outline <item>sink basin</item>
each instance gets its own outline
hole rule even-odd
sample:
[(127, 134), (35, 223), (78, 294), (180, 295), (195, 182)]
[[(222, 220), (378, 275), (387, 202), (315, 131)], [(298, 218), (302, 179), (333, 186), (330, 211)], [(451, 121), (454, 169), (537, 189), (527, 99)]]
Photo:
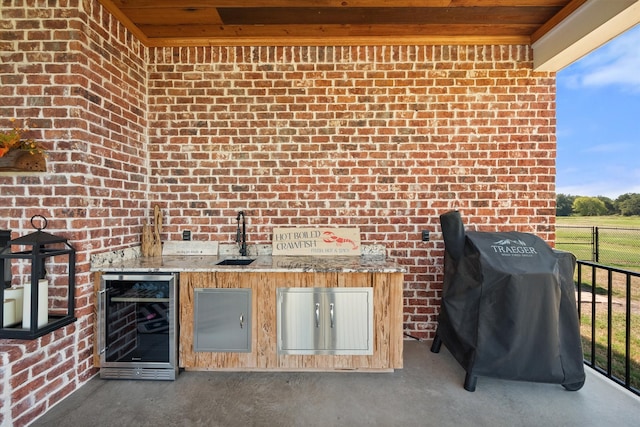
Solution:
[(230, 258), (220, 261), (215, 265), (219, 265), (224, 266), (224, 265), (231, 266), (242, 266), (251, 264), (256, 259), (244, 258)]

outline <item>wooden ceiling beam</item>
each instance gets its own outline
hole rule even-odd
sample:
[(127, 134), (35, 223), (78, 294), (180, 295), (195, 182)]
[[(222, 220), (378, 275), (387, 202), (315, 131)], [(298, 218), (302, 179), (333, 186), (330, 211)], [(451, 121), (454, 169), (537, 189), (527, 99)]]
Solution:
[(324, 9), (296, 8), (277, 12), (272, 9), (221, 9), (221, 16), (217, 8), (195, 8), (179, 9), (158, 7), (151, 9), (137, 8), (127, 10), (127, 17), (136, 25), (167, 25), (169, 21), (173, 25), (199, 24), (254, 25), (318, 25), (341, 24), (375, 25), (396, 24), (440, 24), (447, 22), (451, 24), (485, 24), (492, 21), (504, 24), (538, 24), (554, 14), (557, 8), (483, 8), (479, 10), (466, 10), (457, 14), (453, 21), (447, 10), (430, 8), (397, 8), (351, 9), (334, 13), (328, 12)]
[(536, 27), (551, 17), (557, 12), (558, 8), (509, 7), (463, 8), (456, 11), (454, 16), (450, 9), (436, 8), (355, 8), (334, 10), (321, 8), (295, 8), (279, 10), (271, 8), (255, 8), (251, 9), (237, 8), (220, 9), (219, 11), (223, 22), (228, 25), (314, 25), (347, 24), (370, 25), (401, 24), (405, 25), (422, 24), (437, 24), (441, 26), (446, 26), (460, 24), (485, 24), (489, 22), (494, 22), (500, 24), (536, 24)]
[(320, 42), (329, 37), (335, 38), (344, 37), (362, 37), (373, 38), (410, 37), (415, 36), (421, 39), (428, 36), (441, 37), (448, 37), (463, 36), (467, 38), (482, 36), (498, 37), (507, 34), (511, 36), (528, 37), (536, 26), (519, 24), (515, 25), (506, 24), (498, 25), (493, 24), (455, 25), (444, 26), (435, 24), (423, 25), (378, 25), (374, 26), (360, 25), (287, 25), (251, 26), (233, 25), (219, 26), (213, 25), (141, 26), (142, 30), (147, 34), (149, 39), (169, 38), (176, 34), (181, 34), (183, 38), (194, 37), (210, 39), (224, 39), (228, 42), (232, 42), (234, 37), (249, 38), (256, 38), (263, 37), (271, 40), (285, 37), (290, 43), (294, 43), (296, 38), (305, 38), (318, 37)]
[(164, 25), (167, 21), (167, 16), (171, 16), (170, 21), (172, 25), (167, 27), (193, 24), (194, 25), (222, 25), (223, 22), (216, 8), (199, 8), (195, 10), (174, 9), (170, 8), (157, 7), (152, 9), (129, 9), (126, 14), (135, 24), (141, 28), (147, 25)]
[(433, 7), (443, 8), (454, 7), (561, 7), (566, 4), (566, 0), (299, 0), (292, 4), (291, 0), (165, 0), (101, 0), (102, 3), (109, 2), (120, 9), (169, 7), (182, 8), (255, 8), (260, 7), (281, 8), (316, 7), (339, 8), (364, 8), (391, 7), (400, 8)]
[(230, 38), (189, 37), (185, 38), (159, 38), (149, 39), (148, 47), (187, 47), (210, 46), (369, 46), (410, 45), (422, 46), (437, 45), (456, 45), (460, 46), (467, 45), (484, 45), (488, 46), (495, 45), (527, 45), (531, 36), (434, 36), (430, 35), (420, 36), (389, 36), (385, 37), (375, 36), (350, 36), (302, 37), (290, 38), (280, 37), (274, 38), (237, 36)]
[(98, 0), (145, 45), (196, 45), (200, 43), (222, 45), (266, 44), (319, 45), (330, 43), (334, 45), (434, 43), (473, 44), (501, 43), (516, 44), (531, 44), (531, 36), (572, 0), (300, 0), (295, 2), (287, 0)]
[(442, 26), (435, 24), (426, 24), (424, 25), (378, 25), (374, 26), (360, 25), (283, 25), (255, 26), (229, 25), (223, 26), (217, 25), (157, 26), (140, 26), (150, 38), (165, 37), (170, 34), (181, 34), (185, 37), (200, 37), (205, 36), (209, 38), (248, 37), (302, 37), (351, 36), (384, 37), (420, 35), (449, 36), (463, 35), (468, 36), (497, 36), (507, 34), (522, 36), (527, 36), (536, 25), (513, 25), (507, 24), (497, 25), (493, 24), (455, 25)]

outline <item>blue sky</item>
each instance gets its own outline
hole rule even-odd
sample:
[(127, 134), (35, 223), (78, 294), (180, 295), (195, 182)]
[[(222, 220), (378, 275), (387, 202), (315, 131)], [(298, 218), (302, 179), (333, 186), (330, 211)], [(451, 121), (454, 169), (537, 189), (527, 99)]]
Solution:
[(636, 26), (573, 64), (557, 73), (557, 193), (585, 196), (606, 196), (614, 199), (625, 193), (640, 193), (640, 26)]

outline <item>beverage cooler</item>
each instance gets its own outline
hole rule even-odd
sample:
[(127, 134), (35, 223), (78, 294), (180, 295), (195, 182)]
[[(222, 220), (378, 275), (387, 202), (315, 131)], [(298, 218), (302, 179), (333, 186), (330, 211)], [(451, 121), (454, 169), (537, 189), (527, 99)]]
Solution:
[(178, 274), (168, 273), (141, 274), (137, 273), (109, 273), (101, 276), (101, 288), (98, 295), (98, 323), (100, 362), (100, 378), (112, 379), (174, 380), (178, 372), (177, 339), (177, 294)]

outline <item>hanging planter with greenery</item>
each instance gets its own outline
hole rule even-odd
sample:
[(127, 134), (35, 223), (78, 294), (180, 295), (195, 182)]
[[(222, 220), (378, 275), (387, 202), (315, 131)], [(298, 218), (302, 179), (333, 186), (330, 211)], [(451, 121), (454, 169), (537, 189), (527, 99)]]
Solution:
[(0, 170), (35, 171), (46, 171), (46, 153), (40, 144), (34, 140), (25, 136), (30, 130), (28, 126), (22, 127), (18, 126), (15, 118), (12, 118), (13, 128), (7, 131), (0, 131)]

